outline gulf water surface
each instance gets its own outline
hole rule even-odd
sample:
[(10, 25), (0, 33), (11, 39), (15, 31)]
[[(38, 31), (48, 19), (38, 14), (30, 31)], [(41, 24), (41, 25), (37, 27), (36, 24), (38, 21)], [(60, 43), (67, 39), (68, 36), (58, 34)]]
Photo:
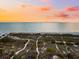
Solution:
[(0, 22), (0, 30), (1, 34), (3, 32), (79, 32), (79, 23), (60, 23), (62, 22), (58, 23), (49, 23), (41, 22), (43, 23), (40, 22), (36, 22), (38, 23), (34, 22), (18, 22), (20, 23), (14, 22), (10, 22), (12, 23), (6, 22), (8, 23), (4, 22)]

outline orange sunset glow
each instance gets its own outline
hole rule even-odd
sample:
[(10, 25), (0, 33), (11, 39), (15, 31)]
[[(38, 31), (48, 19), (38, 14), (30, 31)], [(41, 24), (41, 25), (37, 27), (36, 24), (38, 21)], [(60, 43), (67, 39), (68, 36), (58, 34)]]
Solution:
[[(9, 4), (10, 3), (13, 5), (10, 5), (10, 4), (6, 6), (7, 2), (6, 4), (6, 0), (5, 0), (1, 1), (0, 2), (1, 3), (2, 2), (2, 4), (0, 4), (0, 17), (0, 22), (79, 22), (78, 18), (79, 20), (79, 7), (73, 6), (68, 6), (62, 9), (55, 8), (57, 7), (53, 4), (52, 3), (51, 5), (49, 0), (41, 0), (37, 3), (41, 2), (46, 5), (40, 5), (41, 3), (38, 5), (37, 6), (34, 2), (34, 4), (26, 1), (26, 3), (21, 1), (19, 2), (20, 1), (13, 1), (13, 2), (9, 0), (7, 0)], [(5, 3), (4, 5), (3, 3), (4, 1)], [(33, 0), (36, 1), (38, 0)], [(16, 2), (16, 4), (14, 3)]]

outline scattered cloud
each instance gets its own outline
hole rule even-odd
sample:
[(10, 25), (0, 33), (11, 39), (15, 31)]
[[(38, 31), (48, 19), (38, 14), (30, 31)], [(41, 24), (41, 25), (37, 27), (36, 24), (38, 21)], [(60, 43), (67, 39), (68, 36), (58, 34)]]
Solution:
[(42, 2), (48, 3), (49, 0), (39, 0)]
[[(64, 9), (61, 11), (52, 7), (46, 6), (38, 6), (30, 4), (26, 4), (22, 3), (23, 4), (19, 4), (18, 7), (9, 11), (7, 11), (4, 9), (0, 8), (0, 21), (8, 21), (6, 22), (11, 21), (15, 22), (13, 21), (17, 22), (15, 21), (22, 22), (73, 22), (71, 21), (79, 22), (78, 20), (79, 18), (79, 7), (68, 7)], [(72, 14), (73, 12), (73, 16)]]
[(79, 7), (76, 6), (73, 6), (65, 8), (66, 11), (71, 11), (69, 12), (74, 11), (79, 11)]

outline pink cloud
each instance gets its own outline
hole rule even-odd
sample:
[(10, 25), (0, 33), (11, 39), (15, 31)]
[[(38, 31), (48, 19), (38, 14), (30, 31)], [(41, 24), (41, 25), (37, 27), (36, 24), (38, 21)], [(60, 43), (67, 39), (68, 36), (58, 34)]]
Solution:
[(41, 0), (39, 1), (44, 2), (48, 3), (49, 0)]
[(57, 17), (67, 18), (69, 16), (63, 12), (64, 13), (61, 12), (57, 14)]
[(39, 11), (44, 12), (50, 11), (50, 8), (47, 6), (41, 6), (40, 8), (39, 6)]
[(74, 7), (68, 7), (64, 9), (67, 11), (79, 11), (79, 7), (72, 6)]

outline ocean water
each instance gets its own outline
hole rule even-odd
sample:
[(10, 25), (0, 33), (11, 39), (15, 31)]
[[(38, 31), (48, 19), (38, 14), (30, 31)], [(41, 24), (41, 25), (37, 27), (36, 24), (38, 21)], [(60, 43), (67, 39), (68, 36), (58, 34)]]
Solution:
[(16, 22), (10, 22), (12, 23), (6, 22), (0, 22), (0, 33), (4, 32), (8, 33), (6, 32), (79, 32), (79, 23), (60, 23), (62, 22), (58, 23), (48, 23), (42, 22), (43, 23), (39, 22), (35, 23), (37, 22), (18, 22), (20, 23)]

